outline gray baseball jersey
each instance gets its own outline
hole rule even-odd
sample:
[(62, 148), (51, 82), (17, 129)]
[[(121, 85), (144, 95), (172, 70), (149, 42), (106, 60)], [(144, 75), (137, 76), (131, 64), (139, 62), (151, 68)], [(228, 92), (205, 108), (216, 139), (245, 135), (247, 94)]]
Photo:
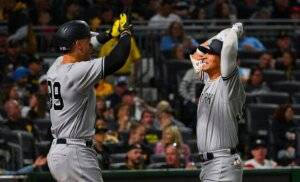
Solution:
[(98, 82), (104, 75), (104, 63), (103, 58), (99, 58), (88, 61), (77, 62), (70, 64), (62, 64), (63, 57), (58, 57), (50, 68), (47, 73), (48, 86), (50, 99), (50, 116), (52, 124), (51, 130), (54, 138), (66, 138), (87, 139), (91, 139), (94, 134), (95, 114), (95, 108), (96, 100), (93, 88), (94, 84)]
[(242, 109), (245, 99), (245, 95), (244, 88), (239, 78), (238, 69), (236, 64), (237, 50), (237, 34), (232, 30), (227, 28), (226, 36), (224, 36), (222, 52), (221, 53), (221, 77), (214, 80), (210, 80), (206, 83), (199, 100), (197, 115), (197, 140), (198, 148), (200, 153), (236, 147), (238, 143), (238, 121), (242, 119)]

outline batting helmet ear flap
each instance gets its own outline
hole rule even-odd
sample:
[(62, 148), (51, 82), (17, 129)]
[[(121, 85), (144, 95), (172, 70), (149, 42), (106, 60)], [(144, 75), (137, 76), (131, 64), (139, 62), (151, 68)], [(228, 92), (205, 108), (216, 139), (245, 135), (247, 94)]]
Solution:
[(60, 26), (56, 33), (55, 34), (54, 38), (54, 42), (58, 50), (64, 53), (69, 52), (72, 48), (77, 40), (78, 40), (91, 37), (90, 29), (88, 25), (85, 21), (79, 20), (72, 20)]

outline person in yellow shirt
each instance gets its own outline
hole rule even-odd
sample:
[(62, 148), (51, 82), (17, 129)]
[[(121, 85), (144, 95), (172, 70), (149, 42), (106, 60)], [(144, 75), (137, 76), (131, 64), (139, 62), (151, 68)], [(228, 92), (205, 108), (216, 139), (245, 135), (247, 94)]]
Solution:
[[(131, 38), (131, 48), (130, 53), (126, 62), (124, 66), (116, 72), (115, 73), (116, 76), (124, 75), (129, 76), (133, 76), (132, 74), (134, 70), (135, 65), (141, 58), (141, 54), (139, 48), (138, 48), (134, 39), (135, 38)], [(100, 47), (99, 56), (104, 56), (108, 55), (118, 42), (118, 39), (114, 38), (110, 40)]]

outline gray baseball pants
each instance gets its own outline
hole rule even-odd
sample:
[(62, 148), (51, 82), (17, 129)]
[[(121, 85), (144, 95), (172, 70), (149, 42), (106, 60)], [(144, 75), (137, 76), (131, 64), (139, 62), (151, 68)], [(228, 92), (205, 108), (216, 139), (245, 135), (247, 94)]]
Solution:
[(62, 182), (80, 182), (84, 181), (89, 182), (103, 182), (101, 173), (96, 156), (97, 155), (94, 149), (85, 146), (85, 144), (81, 142), (75, 142), (71, 144), (56, 144), (55, 138), (52, 143), (51, 148), (48, 154), (47, 159), (49, 168), (52, 175), (57, 181)]
[(218, 154), (218, 156), (211, 160), (201, 163), (201, 169), (200, 178), (201, 182), (242, 182), (242, 173), (243, 175), (242, 168), (242, 163), (239, 154), (232, 154), (234, 155), (223, 153), (225, 154)]

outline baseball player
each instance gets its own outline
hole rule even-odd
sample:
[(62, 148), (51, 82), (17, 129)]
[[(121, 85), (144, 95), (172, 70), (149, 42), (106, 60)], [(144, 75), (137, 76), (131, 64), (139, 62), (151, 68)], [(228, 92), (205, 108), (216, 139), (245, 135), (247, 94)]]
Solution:
[[(103, 181), (100, 169), (96, 157), (96, 153), (92, 147), (92, 138), (94, 134), (95, 116), (95, 108), (96, 98), (93, 90), (94, 84), (107, 75), (111, 74), (121, 68), (124, 64), (129, 54), (131, 43), (131, 32), (130, 27), (127, 22), (127, 18), (125, 14), (121, 14), (120, 19), (116, 20), (110, 32), (100, 33), (96, 36), (92, 37), (89, 26), (86, 22), (78, 20), (70, 21), (60, 26), (56, 34), (56, 38), (59, 45), (59, 49), (63, 52), (63, 56), (58, 57), (48, 71), (47, 76), (51, 121), (52, 125), (51, 130), (54, 138), (47, 158), (50, 171), (54, 178), (58, 181)], [(113, 36), (119, 37), (119, 42), (109, 55), (91, 60), (91, 45), (96, 46), (104, 43), (109, 40)]]
[(200, 62), (194, 70), (199, 73), (202, 71), (208, 75), (209, 79), (206, 83), (199, 99), (197, 113), (197, 143), (200, 155), (201, 163), (201, 171), (200, 178), (202, 182), (215, 181), (223, 181), (238, 182), (242, 181), (242, 173), (241, 160), (236, 148), (238, 144), (238, 137), (237, 132), (238, 126), (238, 121), (242, 119), (242, 109), (245, 99), (245, 94), (243, 86), (239, 78), (237, 63), (236, 63), (238, 47), (238, 38), (243, 34), (243, 24), (237, 23), (230, 28), (224, 30), (198, 47), (197, 51), (191, 56), (192, 61)]

